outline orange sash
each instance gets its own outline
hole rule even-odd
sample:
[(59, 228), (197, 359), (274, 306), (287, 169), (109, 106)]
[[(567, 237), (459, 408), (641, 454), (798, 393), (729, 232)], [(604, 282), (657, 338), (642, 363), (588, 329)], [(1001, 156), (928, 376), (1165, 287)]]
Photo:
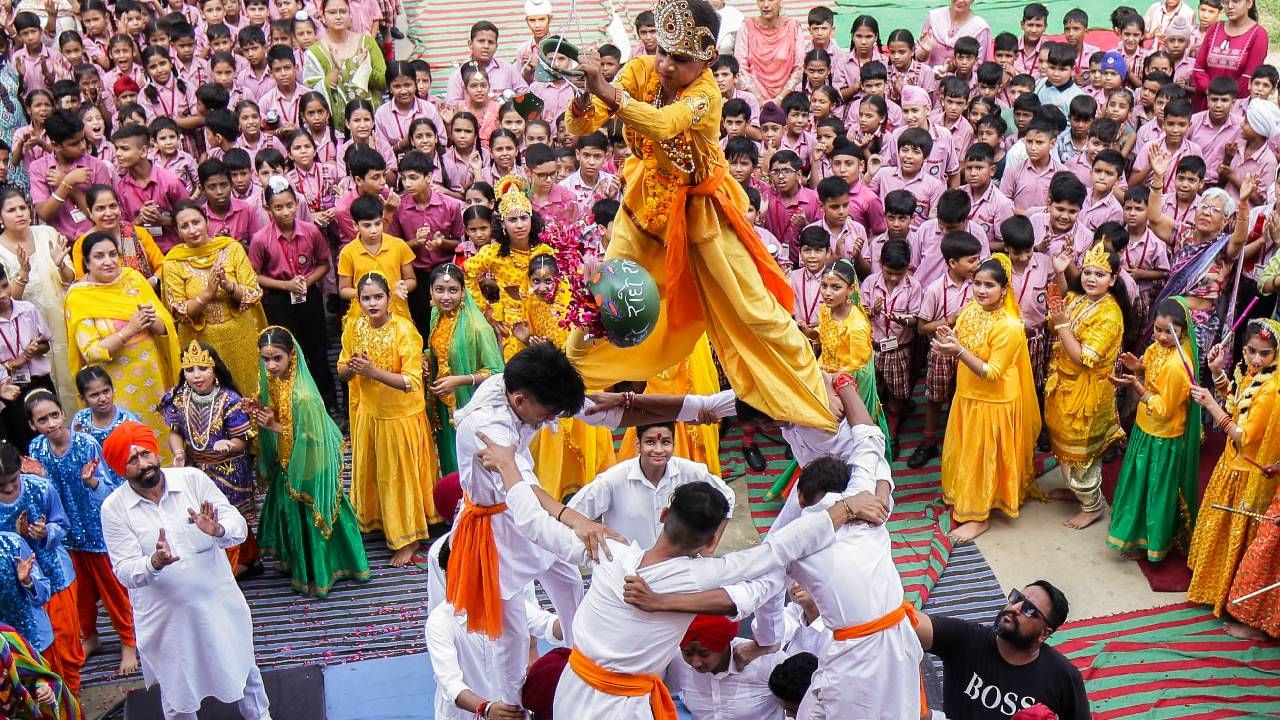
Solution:
[(506, 503), (484, 506), (475, 504), (464, 494), (464, 508), (454, 527), (450, 542), (451, 550), (446, 581), (446, 598), (458, 614), (466, 611), (468, 631), (485, 634), (493, 640), (502, 637), (503, 616), (499, 576), (499, 560), (492, 529), (492, 516), (507, 509)]
[(663, 295), (667, 300), (668, 326), (674, 329), (682, 328), (701, 316), (701, 308), (692, 273), (689, 267), (686, 204), (689, 196), (710, 197), (751, 256), (766, 288), (788, 312), (794, 307), (794, 295), (789, 279), (784, 276), (775, 259), (770, 255), (752, 226), (725, 193), (719, 192), (728, 169), (721, 165), (714, 173), (695, 186), (680, 185), (670, 206), (674, 209), (667, 225), (665, 268), (668, 275)]
[[(847, 641), (867, 637), (897, 626), (905, 616), (909, 618), (913, 627), (918, 626), (919, 622), (917, 611), (910, 601), (904, 600), (900, 606), (880, 617), (862, 624), (847, 627), (834, 630), (833, 636), (836, 641)], [(921, 680), (920, 701), (921, 717), (927, 717), (930, 713), (928, 706), (922, 675)]]
[(574, 646), (568, 660), (568, 665), (587, 685), (600, 692), (610, 695), (624, 697), (637, 697), (648, 695), (654, 720), (676, 720), (678, 716), (671, 695), (659, 676), (646, 674), (630, 674), (613, 671), (602, 667), (586, 656)]

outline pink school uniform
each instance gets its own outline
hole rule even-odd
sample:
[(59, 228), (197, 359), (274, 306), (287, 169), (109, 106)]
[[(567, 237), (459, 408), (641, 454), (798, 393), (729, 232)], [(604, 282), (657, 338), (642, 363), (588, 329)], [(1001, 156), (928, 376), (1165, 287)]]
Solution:
[(822, 306), (820, 291), (822, 272), (811, 273), (803, 267), (797, 267), (790, 272), (790, 282), (795, 298), (795, 304), (793, 310), (793, 316), (799, 324), (812, 328), (818, 325), (819, 310)]
[(820, 203), (816, 192), (810, 188), (798, 187), (795, 194), (788, 199), (772, 191), (768, 197), (768, 207), (764, 210), (765, 225), (779, 240), (793, 260), (798, 257), (798, 235), (803, 225), (798, 227), (790, 220), (797, 213), (804, 218), (806, 225), (821, 218)]
[(869, 234), (885, 232), (886, 226), (885, 222), (883, 204), (877, 194), (864, 183), (859, 176), (850, 187), (849, 198), (849, 216), (864, 227)]
[(806, 226), (807, 227), (819, 226), (826, 230), (831, 236), (830, 249), (835, 258), (852, 259), (861, 254), (861, 249), (858, 245), (865, 246), (867, 238), (867, 231), (861, 224), (847, 216), (842, 227), (834, 231), (826, 225), (825, 219), (820, 219)]
[[(890, 240), (889, 235), (885, 232), (869, 238), (863, 247), (860, 257), (870, 264), (871, 273), (877, 273), (881, 271), (880, 260), (880, 255), (883, 248)], [(912, 248), (912, 263), (908, 269), (914, 271), (915, 267), (915, 259), (914, 245), (915, 231), (910, 231), (906, 237), (896, 239), (907, 243), (909, 248)]]
[[(924, 288), (918, 317), (921, 323), (925, 323), (948, 319), (957, 314), (971, 298), (971, 281), (967, 278), (959, 283), (954, 282), (949, 274), (945, 273)], [(937, 403), (947, 402), (953, 394), (957, 359), (937, 352), (929, 352), (928, 365), (925, 381), (927, 401)]]
[(1018, 300), (1026, 333), (1034, 380), (1037, 389), (1042, 390), (1046, 378), (1049, 354), (1052, 344), (1046, 332), (1045, 323), (1047, 312), (1048, 284), (1054, 281), (1054, 272), (1050, 255), (1035, 251), (1021, 272), (1015, 269), (1011, 284)]
[(1123, 208), (1113, 193), (1108, 193), (1100, 200), (1095, 200), (1093, 192), (1091, 188), (1085, 199), (1084, 204), (1077, 219), (1077, 224), (1081, 225), (1091, 233), (1104, 223), (1113, 221), (1118, 222), (1123, 222)]
[(942, 182), (922, 171), (918, 172), (910, 179), (904, 178), (898, 167), (881, 167), (872, 178), (869, 187), (877, 193), (882, 201), (892, 191), (901, 189), (910, 191), (917, 199), (917, 209), (910, 226), (915, 230), (926, 219), (934, 214), (937, 201), (946, 188)]
[(412, 106), (406, 111), (400, 109), (394, 101), (382, 104), (375, 112), (374, 117), (375, 132), (393, 149), (400, 141), (407, 138), (409, 127), (416, 118), (423, 117), (429, 119), (436, 128), (437, 137), (445, 137), (445, 126), (439, 113), (433, 105), (422, 99), (415, 98)]
[(1033, 228), (1034, 237), (1037, 238), (1036, 251), (1046, 253), (1051, 257), (1057, 255), (1065, 245), (1070, 245), (1077, 260), (1081, 259), (1093, 241), (1092, 233), (1086, 229), (1077, 216), (1077, 220), (1070, 230), (1060, 233), (1053, 230), (1051, 225), (1049, 211), (1040, 211), (1031, 214), (1029, 218)]
[[(1193, 115), (1187, 137), (1201, 148), (1206, 167), (1205, 184), (1209, 186), (1217, 184), (1219, 166), (1224, 160), (1226, 146), (1241, 139), (1241, 131), (1240, 122), (1235, 120), (1229, 115), (1222, 125), (1214, 127), (1206, 110)], [(1171, 163), (1170, 168), (1177, 167)]]
[[(148, 178), (140, 183), (126, 170), (117, 177), (116, 191), (120, 201), (120, 209), (123, 223), (136, 224), (136, 217), (142, 205), (148, 202), (154, 202), (162, 212), (172, 212), (175, 204), (191, 198), (185, 184), (175, 174), (166, 168), (153, 163), (151, 172)], [(171, 228), (148, 227), (161, 250), (167, 251), (179, 242), (175, 230)]]
[(1017, 207), (1028, 208), (1046, 205), (1049, 185), (1054, 174), (1063, 168), (1051, 156), (1042, 168), (1036, 168), (1030, 160), (1022, 163), (1016, 168), (1006, 171), (1001, 181), (1000, 189)]
[(999, 237), (999, 225), (1014, 214), (1014, 203), (1000, 191), (993, 180), (979, 196), (975, 197), (972, 189), (968, 184), (961, 187), (969, 194), (971, 202), (970, 221), (981, 227), (988, 242)]
[(209, 223), (209, 233), (210, 237), (221, 236), (232, 237), (247, 246), (255, 233), (267, 225), (268, 221), (264, 212), (233, 196), (226, 213), (219, 213), (206, 204), (205, 208)]
[[(944, 234), (936, 217), (923, 222), (916, 232), (912, 248), (913, 264), (915, 268), (913, 274), (922, 285), (926, 287), (937, 278), (945, 274), (947, 266), (940, 247)], [(982, 227), (973, 221), (969, 221), (965, 230), (976, 237), (982, 246), (980, 255), (985, 258), (990, 254), (988, 239)]]
[(868, 276), (862, 284), (862, 299), (871, 323), (873, 343), (876, 349), (875, 362), (878, 377), (890, 397), (904, 399), (910, 396), (912, 373), (912, 345), (916, 335), (915, 330), (909, 326), (892, 320), (893, 316), (919, 316), (923, 299), (923, 291), (919, 282), (909, 274), (903, 277), (893, 289), (889, 289), (881, 273), (877, 272)]
[[(65, 173), (82, 166), (89, 171), (89, 180), (76, 188), (82, 191), (94, 184), (113, 184), (114, 178), (111, 169), (103, 161), (85, 154), (65, 168), (60, 168), (55, 155), (46, 154), (32, 162), (29, 172), (30, 188), (30, 198), (33, 205), (38, 205), (49, 199), (58, 183), (52, 183), (47, 176), (56, 168)], [(69, 200), (62, 204), (58, 214), (50, 225), (64, 237), (73, 240), (93, 227), (93, 223), (75, 203)]]

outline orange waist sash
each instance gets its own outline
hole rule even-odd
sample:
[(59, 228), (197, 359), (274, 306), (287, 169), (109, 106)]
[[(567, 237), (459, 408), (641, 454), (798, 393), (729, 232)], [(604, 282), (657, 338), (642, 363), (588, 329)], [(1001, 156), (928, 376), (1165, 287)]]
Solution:
[(450, 543), (451, 547), (446, 583), (446, 598), (458, 614), (466, 611), (468, 630), (496, 639), (502, 636), (502, 602), (500, 588), (498, 554), (492, 528), (492, 516), (508, 509), (505, 503), (484, 506), (475, 504), (464, 494), (464, 508), (455, 525)]
[(794, 305), (794, 294), (789, 281), (767, 250), (752, 226), (725, 192), (720, 191), (728, 169), (722, 165), (711, 175), (695, 186), (682, 185), (677, 190), (671, 205), (673, 210), (667, 225), (665, 266), (667, 277), (664, 296), (667, 301), (668, 325), (674, 329), (685, 326), (701, 317), (701, 308), (689, 263), (686, 204), (689, 196), (709, 197), (734, 231), (753, 260), (766, 288), (789, 313)]
[[(878, 618), (861, 624), (834, 630), (833, 635), (834, 639), (840, 641), (847, 641), (871, 636), (897, 626), (904, 617), (909, 618), (913, 627), (919, 626), (919, 619), (916, 609), (908, 600), (904, 600), (900, 606)], [(928, 717), (929, 711), (922, 676), (921, 678), (920, 703), (921, 717)]]
[(628, 674), (606, 669), (587, 657), (575, 647), (569, 656), (568, 665), (587, 685), (600, 692), (610, 695), (624, 697), (640, 697), (648, 694), (654, 720), (676, 720), (678, 716), (671, 695), (659, 676), (646, 674)]

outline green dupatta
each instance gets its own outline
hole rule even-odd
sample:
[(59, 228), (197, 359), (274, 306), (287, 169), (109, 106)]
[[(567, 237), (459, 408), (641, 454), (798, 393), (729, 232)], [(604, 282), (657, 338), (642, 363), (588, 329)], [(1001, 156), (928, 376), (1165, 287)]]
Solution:
[[(1199, 501), (1199, 463), (1203, 429), (1200, 406), (1188, 397), (1184, 433), (1178, 440), (1177, 458), (1182, 471), (1177, 479), (1179, 494), (1178, 515), (1185, 515), (1186, 537), (1177, 537), (1177, 542), (1185, 547), (1189, 544), (1191, 529), (1195, 527)], [(1185, 296), (1172, 297), (1183, 309), (1188, 334), (1183, 345), (1193, 376), (1191, 383), (1195, 385), (1194, 372), (1200, 365), (1200, 350), (1195, 323)], [(1179, 338), (1180, 343), (1185, 339)]]
[[(469, 293), (464, 291), (453, 333), (449, 346), (449, 366), (451, 375), (467, 375), (486, 369), (493, 374), (502, 373), (504, 366), (502, 350), (491, 327)], [(429, 349), (431, 337), (439, 323), (441, 314), (439, 308), (433, 305), (431, 310), (430, 325), (427, 341), (431, 368), (431, 380), (437, 379), (439, 364), (433, 352)], [(459, 386), (455, 391), (456, 407), (463, 408), (472, 397), (475, 386)]]
[[(259, 434), (259, 474), (263, 479), (282, 471), (290, 498), (307, 506), (315, 526), (327, 540), (330, 536), (337, 521), (342, 498), (341, 481), (343, 441), (341, 432), (326, 411), (300, 347), (294, 337), (290, 380), (271, 382), (264, 364), (260, 362), (259, 383), (259, 399), (265, 407), (276, 408), (277, 419), (286, 427), (284, 433), (264, 432)], [(289, 388), (290, 417), (283, 417), (282, 402), (272, 403), (271, 385), (278, 389)], [(282, 446), (288, 457), (282, 459)]]

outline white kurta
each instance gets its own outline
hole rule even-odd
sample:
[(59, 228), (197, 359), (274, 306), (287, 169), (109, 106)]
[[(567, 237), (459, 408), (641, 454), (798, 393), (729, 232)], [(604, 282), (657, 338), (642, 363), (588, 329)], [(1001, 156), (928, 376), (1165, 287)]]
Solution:
[[(776, 652), (755, 659), (744, 668), (739, 669), (731, 656), (728, 668), (723, 673), (702, 673), (695, 671), (681, 659), (677, 664), (681, 698), (695, 720), (784, 720), (784, 711), (782, 705), (769, 689), (769, 678), (773, 670), (789, 656), (785, 652)], [(739, 645), (749, 641), (743, 638), (735, 638), (731, 643), (730, 652)]]
[[(904, 618), (897, 626), (871, 636), (847, 641), (832, 640), (819, 657), (819, 666), (797, 717), (803, 719), (848, 717), (887, 720), (919, 716), (921, 648), (910, 621)], [(844, 628), (873, 621), (900, 607), (905, 595), (893, 558), (887, 525), (854, 524), (839, 528), (836, 543), (788, 565), (786, 572), (810, 593), (827, 628)], [(853, 468), (845, 496), (874, 491), (877, 481), (889, 478), (889, 468), (884, 458), (884, 436), (875, 425), (852, 426), (853, 452), (843, 457)], [(803, 510), (797, 523), (825, 511), (841, 496), (833, 493), (817, 504)], [(761, 608), (761, 625), (780, 626), (780, 619), (763, 617), (777, 607), (770, 605)], [(780, 576), (772, 576), (774, 586), (759, 597), (778, 591), (784, 586)], [(746, 610), (738, 592), (731, 592), (740, 612)], [(746, 587), (759, 590), (759, 582)]]
[(601, 518), (606, 526), (646, 548), (655, 544), (662, 525), (660, 519), (662, 510), (669, 506), (671, 498), (677, 488), (690, 482), (703, 481), (711, 484), (724, 495), (729, 504), (731, 518), (735, 497), (734, 491), (719, 477), (709, 472), (705, 464), (678, 457), (671, 457), (658, 483), (653, 485), (643, 474), (638, 456), (619, 463), (601, 473), (572, 497), (568, 506), (592, 519)]
[[(574, 630), (576, 648), (604, 668), (622, 673), (661, 675), (694, 616), (685, 614), (644, 612), (624, 602), (622, 595), (626, 575), (641, 575), (656, 593), (694, 592), (722, 587), (729, 583), (760, 576), (828, 545), (835, 536), (829, 517), (813, 513), (760, 546), (714, 558), (675, 558), (642, 568), (640, 564), (645, 550), (634, 543), (627, 545), (608, 540), (613, 559), (595, 564), (592, 583), (576, 616)], [(651, 720), (649, 697), (617, 697), (594, 690), (568, 668), (559, 681), (554, 705), (556, 716), (618, 720)], [(590, 563), (584, 546), (573, 532), (544, 512), (531, 488), (522, 483), (507, 494), (509, 508), (522, 532), (563, 560), (582, 566)]]
[[(146, 686), (159, 683), (167, 706), (181, 712), (197, 712), (204, 698), (212, 696), (225, 703), (242, 699), (250, 672), (255, 669), (252, 618), (246, 601), (234, 578), (224, 549), (240, 544), (248, 533), (245, 519), (202, 471), (194, 468), (164, 468), (165, 491), (158, 504), (142, 498), (127, 484), (116, 489), (101, 506), (103, 530), (113, 571), (128, 593), (133, 608), (135, 631)], [(188, 509), (199, 509), (205, 501), (211, 502), (226, 533), (217, 539), (206, 534), (189, 521)], [(161, 527), (178, 561), (156, 572), (151, 568), (150, 561)]]

